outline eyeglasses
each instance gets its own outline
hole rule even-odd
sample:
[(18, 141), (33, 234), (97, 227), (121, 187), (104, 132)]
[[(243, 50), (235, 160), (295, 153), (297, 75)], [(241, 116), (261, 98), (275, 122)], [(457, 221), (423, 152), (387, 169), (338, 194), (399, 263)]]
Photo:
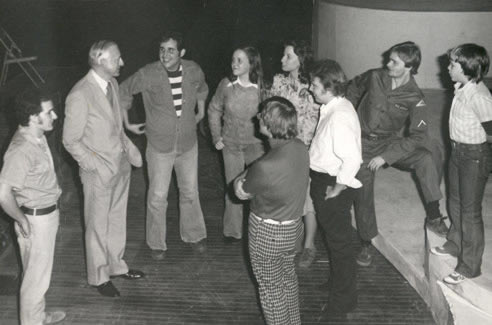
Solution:
[(161, 47), (159, 49), (160, 53), (162, 53), (167, 54), (165, 53), (172, 55), (176, 54), (178, 51), (177, 49), (171, 48), (165, 49), (167, 48)]

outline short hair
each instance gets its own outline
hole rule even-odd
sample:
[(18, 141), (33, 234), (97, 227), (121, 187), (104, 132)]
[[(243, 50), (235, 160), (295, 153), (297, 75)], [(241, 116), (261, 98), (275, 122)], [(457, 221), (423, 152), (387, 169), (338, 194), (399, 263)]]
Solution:
[(170, 40), (172, 40), (176, 41), (176, 43), (178, 51), (180, 51), (184, 48), (183, 39), (183, 35), (181, 32), (175, 31), (166, 31), (162, 36), (160, 40), (159, 44), (161, 44)]
[(421, 61), (421, 51), (418, 45), (411, 41), (405, 41), (407, 42), (400, 43), (392, 46), (388, 51), (389, 54), (396, 53), (401, 60), (405, 63), (405, 67), (411, 68), (410, 73), (413, 75), (417, 74)]
[(347, 79), (345, 74), (343, 70), (339, 64), (333, 60), (327, 59), (325, 60), (317, 61), (314, 65), (312, 70), (310, 74), (312, 79), (316, 77), (318, 78), (325, 89), (330, 91), (335, 96), (345, 96), (346, 92), (347, 84)]
[(311, 47), (310, 42), (305, 40), (289, 40), (284, 42), (284, 50), (288, 46), (292, 46), (295, 53), (298, 57), (300, 65), (299, 72), (299, 80), (303, 83), (309, 83), (309, 72), (312, 65), (314, 61), (313, 55), (313, 51)]
[(288, 100), (282, 97), (274, 96), (261, 103), (261, 110), (258, 117), (269, 131), (274, 139), (289, 139), (297, 137), (297, 114), (294, 105)]
[(33, 115), (37, 115), (43, 111), (40, 103), (53, 100), (51, 95), (47, 91), (32, 87), (33, 88), (28, 88), (22, 92), (16, 97), (15, 104), (15, 112), (16, 118), (20, 126), (29, 126), (30, 116)]
[(470, 43), (466, 43), (458, 46), (448, 51), (448, 56), (451, 61), (451, 56), (455, 57), (455, 62), (459, 63), (462, 68), (464, 73), (469, 79), (478, 83), (487, 75), (489, 69), (490, 59), (488, 54), (485, 48), (476, 44)]
[(117, 43), (111, 40), (100, 40), (93, 43), (89, 51), (89, 56), (88, 60), (89, 66), (94, 67), (100, 65), (100, 59), (106, 57), (108, 52), (106, 51), (112, 46), (118, 46)]

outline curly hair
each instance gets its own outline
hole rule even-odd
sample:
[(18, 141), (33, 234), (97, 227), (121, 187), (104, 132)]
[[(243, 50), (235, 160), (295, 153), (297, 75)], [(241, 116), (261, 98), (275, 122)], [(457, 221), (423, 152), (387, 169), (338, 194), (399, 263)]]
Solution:
[[(305, 84), (309, 83), (309, 72), (314, 62), (313, 51), (309, 42), (305, 40), (289, 40), (285, 41), (283, 45), (284, 49), (288, 46), (292, 46), (294, 52), (298, 57), (300, 65), (299, 70), (299, 81)], [(287, 75), (289, 73), (284, 73)]]

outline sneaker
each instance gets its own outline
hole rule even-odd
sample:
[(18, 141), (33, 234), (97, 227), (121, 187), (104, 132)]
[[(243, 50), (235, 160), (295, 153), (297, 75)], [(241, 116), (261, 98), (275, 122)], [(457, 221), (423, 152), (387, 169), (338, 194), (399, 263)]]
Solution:
[(430, 219), (426, 219), (426, 228), (434, 233), (440, 237), (446, 238), (449, 229), (445, 223), (444, 224), (444, 220), (448, 218), (446, 217), (438, 217), (440, 218)]
[(370, 265), (372, 262), (372, 256), (369, 251), (369, 246), (364, 246), (366, 245), (362, 246), (361, 252), (359, 254), (356, 258), (356, 261), (358, 265), (366, 267)]
[(65, 319), (66, 315), (67, 314), (63, 311), (51, 311), (45, 313), (45, 318), (43, 322), (43, 324), (55, 324), (60, 322)]
[(316, 254), (316, 248), (304, 248), (301, 254), (298, 265), (300, 266), (298, 267), (304, 268), (306, 269), (310, 267), (313, 262), (314, 262)]
[(450, 274), (443, 279), (444, 282), (450, 284), (458, 284), (466, 280), (467, 278), (463, 275), (456, 271), (454, 271), (454, 272)]
[(456, 254), (455, 254), (444, 246), (435, 246), (437, 247), (432, 247), (430, 250), (431, 253), (438, 256), (452, 256), (456, 257)]
[(156, 261), (160, 261), (164, 259), (166, 254), (166, 251), (162, 250), (152, 250), (151, 255), (152, 259)]

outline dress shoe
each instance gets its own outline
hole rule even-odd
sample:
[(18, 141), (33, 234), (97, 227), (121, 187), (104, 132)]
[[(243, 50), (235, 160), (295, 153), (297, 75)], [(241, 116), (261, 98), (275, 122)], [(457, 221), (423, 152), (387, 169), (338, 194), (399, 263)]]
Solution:
[(111, 281), (108, 281), (100, 285), (96, 286), (97, 289), (100, 294), (107, 297), (115, 297), (120, 296), (120, 294), (118, 290), (116, 288)]
[(357, 257), (356, 258), (356, 263), (361, 266), (367, 267), (368, 266), (372, 263), (372, 255), (370, 252), (370, 247), (365, 245), (363, 245), (361, 250)]
[(225, 236), (224, 234), (223, 239), (224, 243), (228, 244), (232, 244), (241, 242), (241, 238), (237, 238), (230, 236)]
[(143, 278), (145, 275), (142, 271), (138, 270), (128, 270), (128, 272), (123, 274), (110, 276), (110, 278), (117, 278), (117, 277), (126, 279), (127, 280), (135, 280)]
[(194, 252), (201, 254), (205, 253), (207, 250), (206, 239), (203, 239), (195, 243), (190, 243), (190, 245)]
[(158, 261), (160, 261), (164, 259), (166, 254), (166, 251), (164, 250), (152, 250), (151, 252), (151, 256), (153, 260)]
[(349, 313), (354, 310), (357, 306), (357, 299), (354, 300), (348, 303), (343, 303), (343, 304), (330, 297), (329, 297), (327, 302), (322, 308), (322, 312), (326, 314), (333, 315), (341, 315)]
[(59, 310), (55, 311), (45, 312), (45, 318), (43, 321), (43, 325), (46, 324), (55, 324), (60, 322), (65, 319), (66, 315), (67, 314), (63, 311)]

